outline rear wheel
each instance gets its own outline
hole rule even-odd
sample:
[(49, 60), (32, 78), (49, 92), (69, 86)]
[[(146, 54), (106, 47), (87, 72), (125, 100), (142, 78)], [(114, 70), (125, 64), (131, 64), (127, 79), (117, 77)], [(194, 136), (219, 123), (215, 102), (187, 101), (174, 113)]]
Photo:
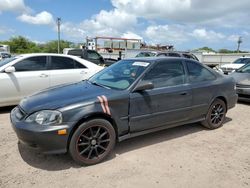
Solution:
[(203, 126), (209, 129), (214, 129), (218, 128), (222, 126), (225, 119), (226, 113), (226, 105), (224, 101), (220, 99), (215, 99), (213, 103), (211, 105), (206, 116), (206, 118), (202, 123)]
[(110, 153), (114, 147), (116, 139), (116, 136), (115, 131), (112, 125), (107, 121), (103, 119), (94, 119), (80, 125), (73, 135), (70, 142), (69, 151), (72, 157), (78, 164), (83, 165), (92, 165), (100, 162), (106, 158)]

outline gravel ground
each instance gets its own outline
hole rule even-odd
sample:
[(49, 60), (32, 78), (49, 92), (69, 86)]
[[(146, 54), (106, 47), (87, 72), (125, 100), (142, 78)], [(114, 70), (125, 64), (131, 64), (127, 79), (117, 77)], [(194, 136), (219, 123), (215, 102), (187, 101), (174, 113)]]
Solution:
[(10, 108), (0, 108), (0, 188), (7, 187), (13, 188), (18, 187), (87, 187), (117, 187), (121, 188), (144, 187), (200, 187), (204, 188), (209, 187), (236, 187), (250, 187), (250, 104), (238, 104), (235, 108), (228, 112), (226, 121), (223, 127), (219, 129), (211, 131), (205, 129), (198, 124), (186, 125), (151, 134), (146, 135), (131, 139), (117, 144), (115, 149), (110, 158), (103, 162), (97, 165), (85, 167), (81, 167), (75, 164), (68, 155), (54, 155), (46, 156), (34, 151), (19, 144), (16, 136), (10, 125), (9, 116)]

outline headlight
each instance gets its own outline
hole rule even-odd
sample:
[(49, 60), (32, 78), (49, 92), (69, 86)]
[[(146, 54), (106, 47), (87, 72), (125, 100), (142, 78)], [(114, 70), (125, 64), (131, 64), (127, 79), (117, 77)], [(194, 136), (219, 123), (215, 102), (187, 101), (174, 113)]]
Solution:
[(38, 124), (43, 125), (53, 125), (60, 124), (62, 121), (62, 116), (61, 112), (57, 111), (45, 110), (41, 111), (39, 111), (27, 117), (25, 121), (30, 123), (35, 122)]

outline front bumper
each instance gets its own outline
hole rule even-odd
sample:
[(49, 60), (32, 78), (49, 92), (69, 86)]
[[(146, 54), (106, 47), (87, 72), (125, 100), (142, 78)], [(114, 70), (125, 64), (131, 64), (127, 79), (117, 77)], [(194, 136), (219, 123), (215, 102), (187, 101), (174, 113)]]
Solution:
[(229, 74), (236, 70), (237, 69), (229, 68), (225, 68), (221, 67), (221, 71), (222, 70), (224, 74)]
[[(50, 154), (56, 154), (63, 153), (67, 152), (67, 145), (71, 128), (72, 127), (70, 124), (54, 126), (47, 126), (37, 125), (32, 123), (28, 123), (23, 120), (19, 120), (16, 116), (16, 112), (18, 107), (14, 108), (11, 112), (11, 123), (14, 130), (15, 131), (20, 142), (33, 148), (37, 149), (43, 153)], [(68, 134), (63, 135), (59, 135), (57, 131), (65, 129), (66, 129), (67, 133)]]
[(250, 87), (240, 87), (236, 86), (236, 93), (237, 93), (239, 97), (238, 96), (239, 101), (246, 101), (250, 102)]

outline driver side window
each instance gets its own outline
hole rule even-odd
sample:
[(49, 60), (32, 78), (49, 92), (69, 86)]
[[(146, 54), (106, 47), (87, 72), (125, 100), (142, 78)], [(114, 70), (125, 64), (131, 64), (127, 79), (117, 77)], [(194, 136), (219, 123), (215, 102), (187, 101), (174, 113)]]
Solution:
[(172, 60), (167, 62), (163, 61), (160, 62), (155, 66), (147, 73), (143, 79), (144, 80), (150, 81), (154, 84), (154, 88), (168, 87), (173, 86), (180, 85), (185, 83), (185, 74), (183, 66), (181, 61), (176, 60)]

